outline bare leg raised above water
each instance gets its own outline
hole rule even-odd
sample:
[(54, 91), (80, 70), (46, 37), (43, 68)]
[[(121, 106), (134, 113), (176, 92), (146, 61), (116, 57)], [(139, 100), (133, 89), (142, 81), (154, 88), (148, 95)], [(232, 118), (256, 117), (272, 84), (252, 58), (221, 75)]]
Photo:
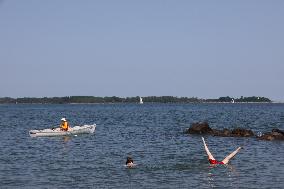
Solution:
[(228, 164), (229, 160), (231, 159), (240, 151), (241, 147), (238, 147), (237, 149), (226, 157), (225, 158), (222, 162), (225, 164)]
[(202, 138), (205, 150), (208, 156), (208, 159), (215, 160), (215, 159), (211, 153), (210, 152), (207, 146), (203, 137)]
[[(226, 157), (225, 158), (223, 161), (219, 162), (216, 160), (215, 159), (211, 153), (210, 152), (207, 146), (203, 137), (202, 138), (202, 139), (206, 153), (207, 153), (210, 164), (228, 164), (228, 163), (230, 160), (231, 159), (240, 151), (241, 147), (238, 148), (233, 152)], [(213, 160), (215, 161), (212, 161)]]

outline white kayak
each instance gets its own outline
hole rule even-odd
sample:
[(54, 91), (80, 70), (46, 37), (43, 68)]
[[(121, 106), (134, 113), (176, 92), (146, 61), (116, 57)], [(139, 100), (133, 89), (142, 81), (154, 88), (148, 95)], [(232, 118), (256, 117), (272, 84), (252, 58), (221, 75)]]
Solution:
[(92, 124), (94, 125), (90, 125), (76, 126), (68, 129), (68, 131), (63, 131), (59, 128), (52, 129), (34, 130), (30, 130), (29, 133), (31, 137), (41, 137), (58, 136), (62, 136), (73, 135), (82, 134), (93, 133), (95, 132), (96, 124)]

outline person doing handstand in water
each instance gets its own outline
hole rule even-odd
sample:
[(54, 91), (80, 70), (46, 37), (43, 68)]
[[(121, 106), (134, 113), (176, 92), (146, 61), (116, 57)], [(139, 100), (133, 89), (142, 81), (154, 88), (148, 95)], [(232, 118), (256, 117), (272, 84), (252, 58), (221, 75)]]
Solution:
[(210, 152), (207, 146), (203, 137), (202, 138), (203, 142), (206, 153), (207, 153), (210, 164), (228, 164), (229, 160), (235, 156), (239, 151), (242, 147), (239, 147), (233, 152), (226, 157), (225, 158), (225, 159), (220, 162), (216, 160)]

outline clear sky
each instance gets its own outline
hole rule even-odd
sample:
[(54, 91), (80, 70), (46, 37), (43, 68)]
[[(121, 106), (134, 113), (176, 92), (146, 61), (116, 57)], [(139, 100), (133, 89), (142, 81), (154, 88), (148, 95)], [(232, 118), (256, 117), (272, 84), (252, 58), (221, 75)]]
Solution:
[(233, 97), (248, 96), (265, 96), (275, 100), (284, 100), (284, 1), (280, 0), (267, 1), (257, 0), (224, 1), (150, 0), (136, 1), (112, 0), (91, 1), (51, 0), (47, 1), (33, 0), (0, 0), (0, 96), (22, 97), (27, 96), (31, 97), (85, 95), (96, 96), (135, 96), (166, 95), (208, 98), (215, 98), (228, 95)]

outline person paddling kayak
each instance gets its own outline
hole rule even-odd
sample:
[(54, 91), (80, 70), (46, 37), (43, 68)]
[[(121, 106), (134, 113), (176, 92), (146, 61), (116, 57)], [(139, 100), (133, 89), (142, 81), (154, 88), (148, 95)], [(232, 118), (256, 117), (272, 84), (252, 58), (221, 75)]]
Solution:
[(63, 131), (68, 131), (69, 127), (69, 125), (66, 119), (67, 118), (62, 118), (61, 120), (60, 129)]
[(228, 164), (229, 160), (235, 156), (239, 151), (242, 148), (240, 147), (238, 148), (233, 152), (226, 157), (225, 158), (225, 159), (221, 161), (222, 162), (216, 160), (210, 152), (207, 146), (203, 137), (202, 138), (202, 139), (206, 153), (207, 153), (210, 164)]

